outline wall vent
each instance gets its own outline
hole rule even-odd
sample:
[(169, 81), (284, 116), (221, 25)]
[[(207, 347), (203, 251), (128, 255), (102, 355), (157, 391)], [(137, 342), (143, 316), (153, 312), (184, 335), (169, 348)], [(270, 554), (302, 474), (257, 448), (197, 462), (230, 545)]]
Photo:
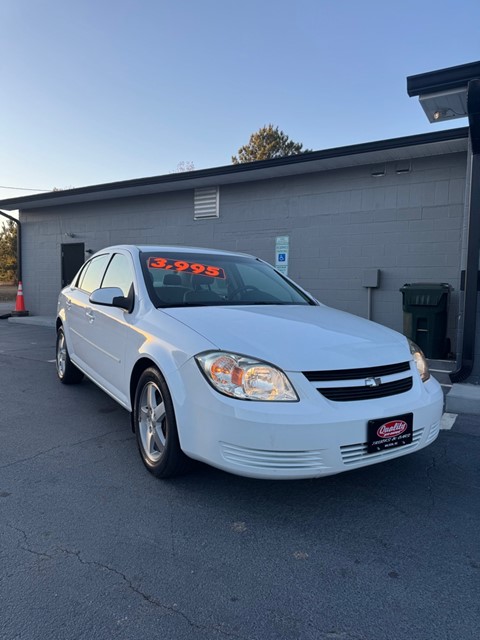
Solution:
[(219, 187), (198, 188), (194, 190), (194, 220), (217, 218), (219, 217)]

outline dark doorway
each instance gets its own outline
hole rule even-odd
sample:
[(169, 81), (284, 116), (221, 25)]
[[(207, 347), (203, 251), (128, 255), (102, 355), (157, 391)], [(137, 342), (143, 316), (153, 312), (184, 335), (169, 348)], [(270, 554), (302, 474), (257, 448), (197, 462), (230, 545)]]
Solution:
[(85, 247), (84, 243), (61, 244), (62, 271), (61, 269), (62, 277), (62, 288), (70, 284), (77, 272), (85, 261)]

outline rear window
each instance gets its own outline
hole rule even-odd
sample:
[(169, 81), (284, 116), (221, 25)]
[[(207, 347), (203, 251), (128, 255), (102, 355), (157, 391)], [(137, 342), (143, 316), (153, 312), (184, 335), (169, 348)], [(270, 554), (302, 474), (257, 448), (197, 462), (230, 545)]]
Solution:
[(140, 254), (143, 272), (148, 291), (154, 305), (159, 307), (231, 305), (316, 305), (314, 301), (268, 265), (254, 258), (237, 256), (170, 251)]

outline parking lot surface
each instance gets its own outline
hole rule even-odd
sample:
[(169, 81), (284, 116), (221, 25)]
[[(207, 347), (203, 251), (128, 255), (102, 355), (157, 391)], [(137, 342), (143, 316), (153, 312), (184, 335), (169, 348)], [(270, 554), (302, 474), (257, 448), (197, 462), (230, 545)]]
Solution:
[(443, 431), (433, 445), (413, 455), (357, 471), (318, 480), (279, 482), (238, 478), (197, 463), (189, 476), (167, 481), (156, 480), (141, 464), (127, 413), (88, 381), (68, 388), (57, 383), (53, 361), (55, 336), (52, 328), (11, 324), (0, 320), (0, 638), (4, 640), (134, 640), (142, 638), (195, 639), (235, 638), (247, 640), (293, 639), (310, 640), (477, 640), (480, 621), (480, 471), (480, 417), (460, 415), (451, 430)]

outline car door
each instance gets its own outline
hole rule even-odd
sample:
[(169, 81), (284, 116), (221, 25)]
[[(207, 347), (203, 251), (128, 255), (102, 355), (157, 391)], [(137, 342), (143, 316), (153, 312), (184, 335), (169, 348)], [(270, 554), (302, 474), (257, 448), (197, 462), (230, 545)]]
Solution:
[(66, 325), (68, 329), (67, 342), (72, 360), (90, 375), (95, 369), (96, 358), (97, 354), (92, 342), (93, 324), (93, 317), (89, 297), (92, 291), (100, 287), (101, 282), (110, 258), (109, 253), (96, 256), (86, 263), (74, 285), (66, 295)]
[[(90, 303), (91, 321), (90, 339), (95, 350), (95, 374), (96, 378), (104, 388), (125, 403), (129, 392), (126, 380), (125, 365), (125, 351), (130, 338), (132, 314), (121, 308)], [(123, 296), (127, 297), (132, 286), (135, 292), (134, 271), (131, 256), (126, 252), (115, 252), (111, 258), (101, 283), (101, 288), (117, 287), (122, 290)]]

